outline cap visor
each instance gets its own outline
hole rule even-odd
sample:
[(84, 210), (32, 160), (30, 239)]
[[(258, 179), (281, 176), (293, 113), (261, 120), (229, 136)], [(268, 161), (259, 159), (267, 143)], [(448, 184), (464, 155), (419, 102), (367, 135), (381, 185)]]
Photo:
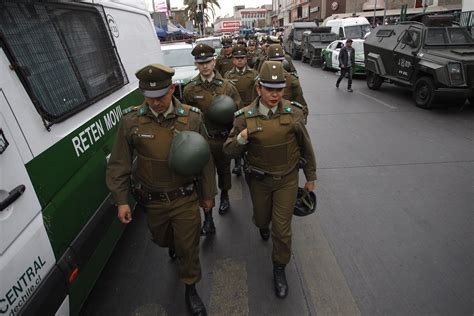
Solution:
[(231, 57), (247, 57), (247, 55), (234, 55)]
[(146, 97), (151, 98), (158, 98), (163, 96), (168, 92), (169, 88), (169, 85), (168, 87), (158, 90), (141, 90), (143, 95)]
[(286, 86), (286, 82), (273, 82), (271, 83), (260, 81), (260, 84), (265, 87), (270, 88), (285, 88)]
[(282, 56), (283, 57), (274, 57), (268, 59), (271, 61), (282, 61), (286, 58)]
[(215, 58), (213, 57), (215, 56), (208, 56), (210, 57), (195, 58), (195, 62), (200, 63), (205, 63), (210, 61)]

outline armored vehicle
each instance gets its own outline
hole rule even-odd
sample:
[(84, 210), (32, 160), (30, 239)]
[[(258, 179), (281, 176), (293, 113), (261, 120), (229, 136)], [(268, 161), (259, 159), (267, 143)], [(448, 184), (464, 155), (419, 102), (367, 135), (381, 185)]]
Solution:
[(304, 32), (312, 29), (317, 27), (316, 22), (294, 22), (287, 26), (284, 32), (283, 39), (283, 46), (285, 51), (292, 56), (293, 59), (297, 60), (301, 59), (302, 55), (302, 38)]
[(305, 31), (303, 35), (302, 46), (303, 46), (302, 61), (304, 63), (308, 62), (312, 66), (321, 66), (321, 50), (327, 47), (328, 44), (337, 39), (337, 35), (335, 33), (331, 33), (331, 27), (318, 27), (309, 31)]
[(387, 25), (378, 27), (372, 31), (365, 41), (364, 48), (368, 88), (375, 90), (379, 89), (384, 81), (409, 88), (413, 91), (413, 99), (417, 106), (426, 109), (431, 108), (435, 95), (449, 94), (456, 103), (463, 104), (467, 98), (474, 104), (474, 41), (466, 30), (452, 24), (453, 16), (445, 15), (430, 16), (426, 15), (421, 18), (421, 22), (410, 21), (395, 25)]

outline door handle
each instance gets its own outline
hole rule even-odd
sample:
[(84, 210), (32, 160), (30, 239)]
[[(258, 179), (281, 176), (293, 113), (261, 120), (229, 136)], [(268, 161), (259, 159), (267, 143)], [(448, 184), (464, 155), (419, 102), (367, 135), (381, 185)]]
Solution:
[(11, 191), (9, 192), (8, 196), (1, 201), (0, 202), (0, 212), (7, 208), (7, 207), (19, 198), (25, 191), (25, 185), (19, 185)]

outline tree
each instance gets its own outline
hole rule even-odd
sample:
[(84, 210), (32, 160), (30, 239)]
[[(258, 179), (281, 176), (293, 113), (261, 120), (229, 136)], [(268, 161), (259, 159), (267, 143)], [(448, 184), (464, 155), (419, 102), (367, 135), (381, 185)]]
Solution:
[[(184, 0), (185, 12), (188, 18), (193, 21), (196, 26), (198, 25), (198, 14), (199, 8), (196, 0)], [(206, 24), (210, 21), (210, 17), (211, 17), (208, 13), (209, 10), (211, 14), (213, 20), (215, 15), (215, 10), (214, 6), (221, 8), (217, 0), (203, 0), (203, 14), (204, 24)]]

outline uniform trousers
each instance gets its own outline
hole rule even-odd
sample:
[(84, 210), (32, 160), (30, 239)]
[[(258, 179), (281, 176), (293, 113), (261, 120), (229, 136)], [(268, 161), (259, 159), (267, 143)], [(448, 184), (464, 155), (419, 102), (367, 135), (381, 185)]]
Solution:
[(198, 195), (195, 191), (192, 195), (180, 197), (172, 201), (151, 201), (145, 205), (148, 227), (151, 232), (153, 241), (162, 247), (173, 248), (177, 255), (177, 260), (180, 279), (187, 284), (196, 284), (201, 278), (201, 269), (199, 257), (199, 249), (201, 222), (198, 199)]
[(268, 227), (271, 221), (271, 234), (273, 246), (272, 255), (272, 259), (274, 263), (283, 264), (288, 264), (291, 256), (291, 222), (296, 201), (298, 186), (298, 168), (289, 174), (278, 179), (271, 176), (265, 176), (260, 180), (250, 176), (249, 181), (249, 186), (253, 207), (254, 222), (257, 227), (262, 228)]
[(218, 178), (218, 186), (221, 191), (227, 191), (231, 189), (231, 158), (224, 153), (223, 148), (224, 143), (226, 139), (215, 138), (209, 140), (210, 150), (216, 167)]

